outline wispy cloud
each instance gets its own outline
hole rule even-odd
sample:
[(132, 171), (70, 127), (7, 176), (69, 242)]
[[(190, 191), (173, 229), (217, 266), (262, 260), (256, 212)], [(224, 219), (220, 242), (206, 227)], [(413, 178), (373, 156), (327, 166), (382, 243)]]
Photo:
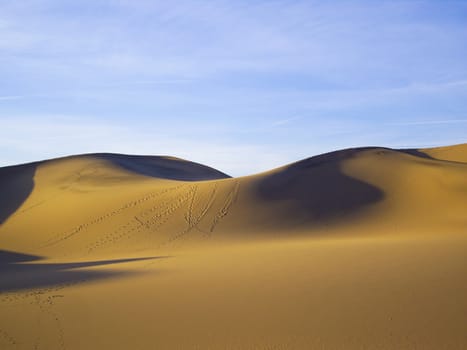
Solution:
[[(54, 0), (45, 0), (41, 6), (31, 2), (29, 6), (5, 6), (4, 13), (9, 19), (2, 32), (3, 42), (14, 44), (21, 37), (21, 46), (11, 47), (10, 52), (15, 53), (16, 66), (47, 65), (52, 72), (53, 65), (73, 67), (77, 76), (86, 73), (86, 77), (91, 77), (100, 70), (95, 78), (104, 76), (111, 71), (115, 74), (126, 74), (176, 78), (218, 76), (228, 72), (294, 72), (307, 73), (340, 83), (345, 80), (353, 85), (361, 85), (389, 74), (398, 79), (407, 79), (407, 71), (401, 67), (411, 64), (411, 75), (422, 82), (428, 78), (427, 72), (437, 71), (442, 75), (451, 69), (446, 64), (462, 53), (454, 49), (456, 35), (463, 27), (450, 24), (451, 35), (441, 35), (445, 28), (435, 22), (427, 22), (423, 16), (423, 4), (402, 3), (392, 4), (365, 1), (332, 3), (331, 4), (305, 1), (289, 2), (234, 2), (182, 1), (169, 5), (158, 2), (110, 2), (104, 5), (86, 0), (71, 8)], [(397, 12), (415, 15), (410, 23), (397, 17)], [(81, 12), (87, 14), (78, 21), (69, 20)], [(38, 11), (42, 7), (60, 9), (54, 12)], [(422, 52), (435, 58), (431, 60), (421, 59)], [(398, 54), (399, 50), (406, 52), (403, 57)], [(405, 40), (400, 40), (403, 31)]]
[(5, 100), (16, 100), (24, 98), (26, 96), (18, 95), (14, 95), (10, 96), (0, 96), (0, 101)]
[(444, 120), (440, 119), (442, 120), (431, 120), (411, 121), (397, 122), (393, 123), (389, 123), (386, 125), (401, 126), (416, 126), (421, 125), (419, 126), (427, 125), (448, 124), (460, 124), (467, 123), (467, 119), (448, 119)]
[(202, 161), (232, 173), (255, 171), (276, 164), (274, 158), (294, 160), (322, 151), (355, 145), (418, 142), (428, 144), (435, 133), (429, 128), (403, 126), (436, 126), (439, 139), (455, 141), (465, 137), (465, 118), (467, 110), (467, 54), (465, 20), (467, 8), (463, 2), (446, 2), (434, 0), (406, 1), (382, 1), (360, 0), (323, 2), (317, 1), (180, 0), (175, 2), (145, 0), (94, 1), (25, 0), (2, 2), (0, 17), (0, 149), (15, 159), (46, 158), (59, 152), (74, 153), (102, 150), (138, 153), (166, 153)]
[(180, 84), (184, 84), (188, 83), (193, 82), (193, 79), (161, 79), (157, 80), (148, 80), (132, 81), (128, 81), (116, 82), (112, 84), (106, 86), (142, 86), (159, 85)]
[(302, 119), (304, 117), (298, 116), (294, 117), (292, 117), (284, 119), (273, 121), (270, 126), (277, 127), (289, 124), (295, 121)]

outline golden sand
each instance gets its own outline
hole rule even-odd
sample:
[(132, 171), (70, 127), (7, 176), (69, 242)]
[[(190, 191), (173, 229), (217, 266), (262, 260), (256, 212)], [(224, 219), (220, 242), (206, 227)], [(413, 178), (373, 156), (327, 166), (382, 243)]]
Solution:
[(102, 154), (77, 156), (0, 169), (0, 349), (466, 349), (467, 341), (467, 144), (447, 147), (404, 151), (381, 148), (351, 149), (314, 157), (264, 173), (235, 179), (213, 169), (172, 157), (138, 157)]

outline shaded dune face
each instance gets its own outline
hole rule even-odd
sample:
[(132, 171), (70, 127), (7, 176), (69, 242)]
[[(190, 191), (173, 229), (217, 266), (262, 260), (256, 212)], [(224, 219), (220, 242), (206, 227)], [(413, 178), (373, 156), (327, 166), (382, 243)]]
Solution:
[(34, 176), (36, 169), (36, 163), (22, 165), (2, 168), (0, 168), (0, 225), (4, 223), (22, 204), (28, 197), (32, 191), (34, 186)]
[(307, 217), (312, 220), (329, 220), (358, 210), (362, 207), (380, 201), (385, 197), (382, 190), (374, 186), (344, 174), (341, 168), (341, 162), (350, 159), (365, 149), (352, 149), (325, 154), (297, 162), (261, 179), (257, 187), (257, 192), (264, 201), (293, 201), (297, 209), (308, 214)]
[(402, 152), (410, 155), (422, 158), (435, 160), (437, 158), (435, 158), (424, 152), (417, 149), (405, 149), (407, 150), (402, 150)]
[(198, 181), (220, 179), (229, 178), (230, 176), (210, 167), (193, 162), (171, 157), (155, 156), (140, 156), (117, 154), (93, 154), (88, 156), (111, 162), (114, 165), (136, 174), (150, 177), (173, 180), (184, 181)]

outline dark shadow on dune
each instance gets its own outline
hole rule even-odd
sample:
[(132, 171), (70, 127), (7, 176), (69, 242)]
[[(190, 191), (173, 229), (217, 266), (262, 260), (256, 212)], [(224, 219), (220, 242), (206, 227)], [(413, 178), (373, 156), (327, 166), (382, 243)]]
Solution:
[(436, 160), (436, 159), (425, 153), (417, 149), (401, 149), (399, 151), (407, 154), (423, 158), (428, 159)]
[(34, 186), (34, 176), (36, 169), (36, 163), (31, 163), (29, 164), (0, 168), (0, 225), (4, 223), (22, 204), (28, 197), (32, 191)]
[(269, 201), (292, 201), (295, 207), (294, 212), (289, 215), (287, 222), (298, 212), (301, 221), (296, 224), (305, 222), (318, 224), (323, 221), (332, 222), (332, 220), (357, 211), (363, 207), (382, 200), (384, 196), (383, 191), (374, 186), (344, 174), (341, 170), (340, 165), (343, 160), (356, 156), (359, 152), (373, 148), (360, 148), (334, 152), (306, 159), (293, 164), (278, 172), (264, 178), (259, 184), (257, 190), (262, 199)]
[(113, 270), (112, 271), (98, 270), (88, 270), (85, 268), (123, 263), (146, 260), (167, 258), (167, 256), (121, 259), (82, 262), (66, 263), (35, 263), (43, 258), (38, 256), (28, 255), (8, 251), (0, 250), (0, 292), (17, 291), (37, 288), (52, 287), (57, 287), (81, 282), (85, 282), (126, 275), (133, 272)]
[(141, 156), (106, 153), (98, 153), (89, 155), (109, 161), (118, 166), (126, 170), (142, 175), (152, 177), (174, 180), (187, 181), (197, 181), (229, 178), (231, 177), (213, 168), (194, 162), (173, 158), (158, 156)]

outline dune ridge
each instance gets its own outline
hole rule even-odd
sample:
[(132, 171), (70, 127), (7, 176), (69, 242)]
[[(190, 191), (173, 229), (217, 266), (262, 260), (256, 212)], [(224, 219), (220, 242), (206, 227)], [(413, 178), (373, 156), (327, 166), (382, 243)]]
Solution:
[(263, 173), (233, 178), (213, 168), (172, 157), (94, 153), (0, 168), (0, 311), (0, 347), (7, 349), (153, 348), (216, 349), (359, 349), (363, 348), (412, 349), (466, 348), (467, 342), (462, 324), (467, 324), (467, 282), (461, 277), (467, 273), (467, 144), (444, 147), (400, 150), (378, 147), (353, 148), (315, 156)]

